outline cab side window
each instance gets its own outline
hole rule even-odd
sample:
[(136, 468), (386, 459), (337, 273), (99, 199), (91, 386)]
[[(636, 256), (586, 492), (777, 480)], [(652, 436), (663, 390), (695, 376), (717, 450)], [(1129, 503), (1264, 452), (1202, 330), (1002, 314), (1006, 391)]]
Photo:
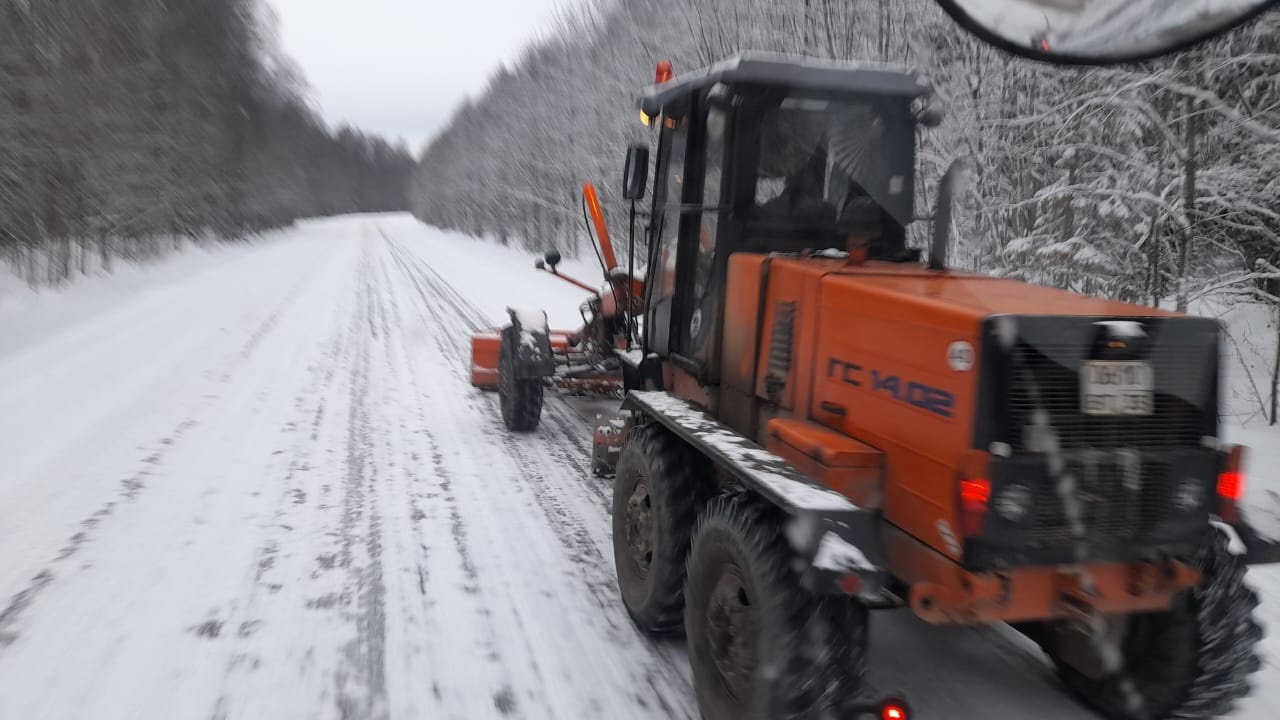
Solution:
[(654, 264), (648, 268), (647, 281), (654, 284), (655, 294), (649, 309), (645, 331), (648, 344), (651, 350), (664, 357), (674, 350), (674, 344), (679, 340), (673, 333), (673, 314), (676, 298), (676, 275), (681, 219), (681, 209), (684, 196), (685, 170), (688, 124), (682, 120), (674, 127), (665, 128), (660, 147), (660, 175), (655, 184), (655, 218), (651, 239), (654, 244), (651, 257)]
[(672, 132), (668, 152), (665, 177), (663, 179), (663, 207), (658, 239), (660, 245), (659, 264), (659, 298), (666, 299), (675, 295), (676, 263), (681, 215), (680, 210), (684, 192), (684, 182), (685, 174), (684, 161), (687, 145), (687, 130), (683, 126)]
[(699, 232), (694, 290), (694, 303), (700, 306), (709, 289), (713, 270), (722, 195), (725, 119), (724, 111), (714, 107), (708, 113), (706, 126), (707, 132), (703, 161), (703, 182), (701, 224)]

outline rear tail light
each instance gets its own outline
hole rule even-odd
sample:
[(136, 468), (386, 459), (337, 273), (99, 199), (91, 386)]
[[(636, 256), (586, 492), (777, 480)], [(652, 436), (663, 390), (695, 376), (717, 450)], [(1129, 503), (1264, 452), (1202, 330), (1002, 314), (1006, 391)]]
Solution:
[(990, 481), (985, 479), (965, 479), (960, 481), (960, 523), (962, 535), (966, 537), (976, 537), (982, 534), (990, 504), (992, 487)]
[(1239, 445), (1232, 445), (1226, 451), (1223, 465), (1219, 475), (1217, 485), (1218, 507), (1218, 515), (1226, 522), (1235, 522), (1239, 520), (1239, 504), (1243, 498), (1245, 485), (1245, 480), (1243, 471), (1244, 447)]
[(1228, 471), (1220, 474), (1218, 481), (1218, 494), (1221, 499), (1236, 502), (1241, 501), (1243, 494), (1243, 474), (1235, 471)]
[(910, 720), (910, 714), (905, 704), (899, 701), (889, 701), (882, 705), (880, 716), (882, 720)]
[(962, 538), (975, 538), (982, 536), (992, 499), (992, 484), (990, 480), (990, 455), (984, 452), (974, 451), (967, 454), (959, 464), (957, 508), (958, 529)]

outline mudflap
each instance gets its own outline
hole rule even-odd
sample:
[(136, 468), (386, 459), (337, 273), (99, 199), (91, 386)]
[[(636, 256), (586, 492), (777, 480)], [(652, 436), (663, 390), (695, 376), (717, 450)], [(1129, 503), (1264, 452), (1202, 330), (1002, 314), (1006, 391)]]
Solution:
[(515, 351), (515, 373), (517, 379), (524, 380), (547, 378), (554, 376), (556, 369), (556, 362), (553, 350), (545, 311), (507, 308), (512, 324), (504, 331), (505, 339), (512, 343)]
[(879, 512), (856, 505), (847, 497), (823, 486), (784, 460), (728, 427), (696, 407), (663, 391), (632, 392), (628, 394), (622, 408), (656, 421), (686, 441), (750, 491), (779, 508), (789, 516), (784, 532), (795, 555), (795, 566), (804, 587), (814, 593), (851, 595), (872, 606), (891, 602), (888, 596), (890, 580)]
[(593, 433), (592, 458), (592, 473), (597, 477), (612, 477), (616, 475), (616, 470), (622, 447), (632, 428), (632, 418), (630, 414), (619, 414), (617, 415), (597, 415)]

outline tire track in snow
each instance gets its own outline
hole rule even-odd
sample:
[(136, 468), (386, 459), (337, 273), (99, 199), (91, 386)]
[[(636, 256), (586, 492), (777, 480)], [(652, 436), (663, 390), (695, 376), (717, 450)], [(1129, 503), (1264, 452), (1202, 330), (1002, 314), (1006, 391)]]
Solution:
[[(512, 599), (503, 606), (495, 605), (491, 600), (505, 589), (492, 584), (494, 578), (483, 578), (469, 523), (475, 523), (475, 511), (464, 511), (446, 453), (446, 444), (437, 438), (427, 406), (431, 396), (414, 371), (415, 361), (421, 362), (405, 343), (404, 322), (397, 306), (396, 311), (402, 327), (400, 349), (406, 372), (405, 380), (414, 398), (411, 411), (420, 430), (422, 450), (411, 455), (414, 461), (429, 457), (429, 471), (425, 479), (416, 477), (409, 487), (415, 534), (422, 536), (424, 522), (431, 520), (445, 522), (450, 543), (448, 548), (432, 548), (423, 540), (422, 545), (427, 554), (443, 551), (455, 561), (462, 577), (454, 589), (461, 591), (480, 628), (477, 640), (480, 653), (497, 667), (495, 688), (490, 688), (494, 709), (504, 716), (516, 714), (530, 704), (539, 704), (539, 697), (516, 696), (514, 663), (509, 657), (511, 640), (521, 640), (525, 654), (522, 665), (544, 684), (534, 651), (527, 638), (503, 638), (493, 626), (500, 611), (518, 606), (518, 600)], [(433, 296), (419, 269), (384, 235), (388, 254), (421, 301), (417, 317), (423, 327), (437, 329), (431, 335), (438, 350), (455, 365), (458, 350), (440, 330), (438, 299)], [(419, 570), (428, 624), (437, 629), (440, 625), (432, 619), (432, 613), (442, 610), (428, 589), (425, 556)], [(439, 684), (433, 685), (433, 696), (438, 703), (444, 700)], [(423, 508), (431, 508), (431, 516)], [(455, 455), (458, 449), (450, 445)], [(437, 586), (432, 590), (446, 590)]]
[[(501, 589), (493, 587), (480, 570), (484, 558), (475, 556), (477, 545), (468, 521), (471, 517), (460, 505), (453, 478), (448, 471), (445, 450), (431, 431), (428, 389), (422, 386), (415, 368), (422, 358), (410, 350), (407, 330), (412, 327), (430, 328), (421, 309), (417, 323), (407, 325), (389, 265), (395, 265), (396, 277), (413, 285), (422, 298), (417, 278), (393, 252), (387, 252), (382, 268), (385, 286), (384, 307), (398, 333), (389, 332), (385, 358), (388, 382), (383, 384), (384, 404), (398, 420), (395, 431), (385, 433), (386, 464), (403, 483), (389, 485), (397, 497), (408, 496), (409, 514), (399, 518), (401, 526), (393, 533), (399, 565), (398, 600), (398, 620), (415, 633), (395, 640), (404, 671), (394, 681), (400, 692), (395, 706), (414, 718), (423, 714), (419, 703), (446, 705), (445, 693), (458, 694), (457, 687), (442, 687), (440, 670), (457, 659), (439, 652), (440, 635), (447, 635), (462, 610), (447, 612), (448, 607), (465, 608), (475, 615), (472, 634), (478, 655), (494, 667), (492, 687), (476, 688), (471, 694), (490, 693), (494, 709), (501, 715), (511, 715), (528, 706), (528, 698), (515, 695), (515, 666), (529, 669), (538, 676), (536, 665), (511, 657), (511, 639), (498, 634), (493, 622), (502, 610), (492, 602)], [(410, 691), (405, 686), (418, 687), (417, 672), (432, 678), (429, 699)], [(406, 425), (409, 418), (415, 423), (413, 432)], [(475, 709), (459, 709), (464, 717)], [(417, 469), (419, 463), (426, 464), (425, 472)], [(450, 594), (461, 598), (451, 602)]]
[[(564, 487), (551, 478), (590, 477), (584, 458), (590, 445), (574, 437), (566, 411), (550, 400), (546, 409), (563, 441), (546, 442), (546, 438), (538, 437), (540, 445), (530, 446), (505, 431), (498, 418), (495, 398), (466, 393), (468, 411), (486, 417), (487, 435), (500, 438), (505, 457), (512, 458), (543, 522), (539, 526), (550, 530), (574, 570), (575, 577), (591, 599), (589, 614), (617, 645), (637, 636), (619, 602), (610, 554), (601, 551), (601, 546), (608, 546), (608, 522), (601, 523), (594, 537), (580, 508), (596, 519), (602, 507), (606, 518), (612, 500), (598, 481)], [(452, 348), (442, 348), (442, 355), (450, 359), (448, 374), (455, 393), (460, 387), (470, 391), (467, 367), (470, 358), (464, 346), (472, 330), (489, 324), (474, 319), (483, 315), (420, 259), (411, 256), (384, 234), (392, 254), (411, 278), (423, 302), (424, 309), (445, 333), (436, 336), (450, 338)], [(651, 660), (636, 670), (653, 693), (648, 699), (637, 693), (633, 699), (641, 707), (650, 702), (665, 709), (667, 717), (692, 716), (688, 708), (692, 692), (688, 676), (676, 670), (687, 666), (687, 659), (669, 645), (650, 644)]]
[[(343, 490), (343, 510), (340, 528), (340, 566), (347, 570), (357, 600), (356, 635), (344, 648), (346, 665), (338, 669), (336, 676), (339, 716), (344, 719), (378, 720), (388, 715), (385, 663), (386, 625), (382, 559), (381, 516), (377, 503), (377, 485), (380, 480), (373, 458), (372, 423), (368, 404), (373, 341), (379, 338), (379, 325), (375, 321), (376, 304), (369, 246), (367, 241), (362, 248), (359, 286), (367, 327), (354, 329), (354, 333), (361, 338), (351, 370), (351, 389), (346, 450), (347, 473)], [(357, 564), (356, 550), (362, 550), (364, 565)]]
[[(120, 505), (135, 502), (147, 486), (147, 482), (170, 453), (199, 422), (198, 418), (216, 404), (219, 398), (216, 394), (205, 394), (193, 408), (190, 415), (149, 448), (141, 449), (143, 455), (135, 471), (119, 481), (116, 494), (78, 523), (79, 529), (69, 537), (47, 566), (36, 573), (24, 588), (18, 591), (0, 613), (0, 652), (13, 645), (21, 634), (18, 628), (22, 615), (33, 607), (44, 591), (54, 584), (58, 577), (57, 569), (63, 566), (99, 533), (114, 515)], [(282, 314), (294, 304), (309, 279), (304, 277), (290, 289), (280, 305), (258, 324), (238, 350), (219, 363), (220, 369), (208, 371), (206, 375), (218, 377), (222, 385), (230, 383), (236, 371), (251, 359), (262, 342), (277, 325)]]
[(239, 611), (227, 619), (228, 626), (254, 630), (232, 634), (228, 662), (222, 673), (219, 694), (211, 713), (212, 720), (226, 720), (252, 711), (253, 685), (270, 695), (274, 679), (271, 675), (302, 673), (313, 685), (317, 702), (330, 702), (336, 714), (347, 699), (328, 688), (338, 688), (337, 678), (347, 653), (335, 651), (331, 657), (322, 641), (331, 628), (346, 633), (355, 623), (346, 621), (346, 608), (358, 601), (349, 578), (334, 583), (329, 577), (344, 570), (338, 566), (344, 537), (340, 534), (345, 510), (341, 499), (349, 469), (350, 409), (343, 406), (353, 398), (351, 383), (368, 332), (363, 330), (362, 263), (358, 261), (349, 286), (329, 290), (335, 300), (329, 320), (321, 326), (332, 335), (318, 347), (314, 359), (307, 364), (308, 381), (293, 400), (294, 420), (287, 422), (280, 432), (293, 438), (290, 449), (276, 452), (290, 456), (282, 477), (274, 511), (250, 570), (249, 587)]

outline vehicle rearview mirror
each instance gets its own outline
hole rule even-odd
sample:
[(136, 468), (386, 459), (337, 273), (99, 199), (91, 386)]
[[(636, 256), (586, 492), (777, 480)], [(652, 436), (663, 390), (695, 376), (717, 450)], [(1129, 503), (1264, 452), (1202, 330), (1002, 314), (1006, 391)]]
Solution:
[(1061, 65), (1108, 65), (1149, 60), (1195, 46), (1235, 29), (1270, 8), (1280, 5), (1280, 0), (938, 0), (939, 5), (967, 30), (986, 42), (1019, 56)]
[(642, 199), (646, 195), (649, 166), (649, 151), (646, 146), (634, 145), (628, 149), (624, 174), (624, 198), (633, 201)]

